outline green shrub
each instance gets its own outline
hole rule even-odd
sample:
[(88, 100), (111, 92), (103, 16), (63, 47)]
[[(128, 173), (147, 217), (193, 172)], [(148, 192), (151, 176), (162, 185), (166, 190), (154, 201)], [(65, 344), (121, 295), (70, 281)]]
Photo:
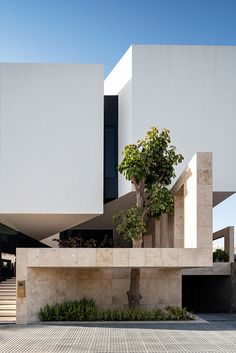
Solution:
[(213, 253), (213, 262), (228, 262), (229, 260), (229, 256), (224, 250), (220, 249), (216, 249)]
[(51, 306), (47, 305), (40, 309), (39, 318), (42, 321), (147, 321), (170, 320), (194, 320), (194, 316), (188, 312), (185, 308), (173, 307), (169, 306), (162, 310), (158, 309), (148, 310), (140, 308), (138, 309), (118, 308), (102, 309), (97, 309), (94, 299), (81, 298), (82, 300), (65, 302), (60, 304), (57, 303)]
[(39, 317), (41, 321), (89, 321), (93, 320), (97, 316), (96, 312), (97, 312), (95, 301), (92, 299), (83, 298), (79, 301), (75, 301), (65, 302), (60, 304), (56, 303), (57, 304), (51, 306), (47, 305), (45, 307), (41, 308), (39, 313)]
[(185, 320), (194, 319), (194, 316), (190, 313), (188, 312), (186, 308), (181, 308), (173, 306), (169, 306), (165, 308), (165, 312), (164, 314), (167, 320)]

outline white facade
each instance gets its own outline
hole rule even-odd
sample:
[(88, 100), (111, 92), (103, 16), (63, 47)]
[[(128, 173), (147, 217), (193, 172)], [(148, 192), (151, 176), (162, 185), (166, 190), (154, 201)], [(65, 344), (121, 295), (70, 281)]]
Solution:
[[(104, 93), (103, 70), (101, 65), (55, 64), (0, 64), (0, 222), (38, 239), (42, 239), (87, 221), (103, 213), (103, 137), (104, 131), (103, 98)], [(201, 46), (133, 45), (125, 54), (105, 81), (105, 95), (119, 95), (119, 125), (118, 144), (119, 162), (124, 145), (140, 140), (151, 126), (170, 129), (172, 140), (179, 153), (183, 154), (185, 160), (177, 170), (177, 177), (182, 172), (195, 152), (213, 152), (213, 179), (214, 205), (236, 190), (236, 166), (232, 157), (236, 147), (236, 47)], [(119, 197), (133, 190), (131, 184), (119, 174)]]
[(16, 229), (40, 239), (68, 228), (103, 212), (103, 65), (29, 64), (0, 64), (0, 127), (1, 133), (0, 146), (1, 150), (0, 171), (0, 211), (2, 223), (7, 224)]
[[(105, 81), (105, 94), (119, 94), (119, 159), (121, 159), (121, 151), (126, 144), (134, 142), (143, 137), (148, 129), (152, 126), (164, 127), (170, 130), (173, 143), (179, 152), (183, 154), (185, 160), (176, 172), (178, 176), (196, 151), (212, 151), (214, 156), (213, 167), (214, 175), (213, 188), (214, 192), (236, 192), (236, 165), (231, 157), (236, 149), (236, 141), (235, 137), (236, 125), (236, 47), (214, 46), (134, 45), (127, 52), (110, 74)], [(131, 190), (131, 185), (120, 176), (119, 187), (119, 194), (122, 195)]]

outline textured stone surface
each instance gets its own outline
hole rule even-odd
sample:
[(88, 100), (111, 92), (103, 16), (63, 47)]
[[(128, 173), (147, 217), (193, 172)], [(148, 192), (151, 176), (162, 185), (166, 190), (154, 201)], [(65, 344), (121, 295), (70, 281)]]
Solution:
[(198, 152), (194, 156), (183, 173), (179, 178), (171, 190), (175, 196), (174, 230), (174, 246), (179, 247), (183, 246), (187, 248), (208, 248), (212, 247), (212, 206), (213, 202), (212, 197), (212, 153)]
[(25, 274), (22, 273), (25, 267), (34, 268), (69, 268), (73, 267), (80, 268), (108, 268), (151, 267), (158, 267), (163, 268), (168, 267), (189, 267), (212, 266), (212, 248), (137, 248), (97, 249), (72, 249), (55, 248), (47, 249), (31, 249), (22, 249), (18, 249), (17, 263), (19, 263), (18, 270), (18, 277), (24, 279)]
[(128, 262), (129, 256), (129, 249), (125, 249), (125, 248), (120, 251), (120, 249), (113, 249), (113, 266), (119, 267), (126, 266)]
[(213, 276), (211, 275), (222, 276), (230, 276), (231, 272), (231, 267), (230, 263), (216, 262), (215, 262), (212, 267), (207, 267), (188, 269), (184, 269), (182, 273), (184, 275), (198, 276), (200, 275)]
[(87, 352), (102, 353), (156, 353), (173, 352), (177, 353), (190, 352), (198, 353), (203, 352), (208, 353), (228, 353), (236, 351), (236, 319), (235, 315), (205, 315), (204, 318), (211, 322), (196, 323), (192, 322), (180, 323), (117, 323), (71, 323), (68, 325), (63, 324), (57, 325), (53, 324), (47, 325), (38, 324), (23, 326), (10, 325), (0, 326), (1, 334), (1, 340), (0, 353), (22, 352), (29, 353), (33, 352), (48, 353), (70, 352), (85, 353)]
[[(121, 269), (97, 268), (84, 269), (74, 268), (42, 268), (27, 268), (26, 285), (26, 297), (21, 299), (17, 297), (17, 323), (23, 323), (36, 321), (38, 312), (42, 306), (53, 303), (79, 299), (85, 296), (90, 298), (94, 298), (98, 306), (103, 308), (114, 307), (124, 307), (128, 305), (127, 295), (126, 293), (129, 287), (129, 283), (130, 269), (126, 268)], [(176, 305), (181, 306), (181, 270), (141, 269), (141, 290), (142, 298), (141, 305), (148, 308), (155, 307), (163, 307), (169, 305)]]

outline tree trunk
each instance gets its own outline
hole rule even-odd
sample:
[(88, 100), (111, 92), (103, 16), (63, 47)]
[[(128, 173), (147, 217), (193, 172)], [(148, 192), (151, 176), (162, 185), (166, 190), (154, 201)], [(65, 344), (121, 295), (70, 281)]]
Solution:
[(137, 191), (139, 192), (136, 192), (136, 204), (137, 208), (142, 208), (143, 206), (143, 196), (141, 191)]
[(131, 268), (130, 281), (130, 287), (128, 293), (127, 291), (128, 298), (129, 308), (138, 308), (140, 304), (142, 297), (140, 293), (140, 268), (133, 268), (132, 270)]
[(135, 248), (142, 248), (143, 243), (143, 239), (142, 234), (141, 235), (138, 239), (133, 239), (132, 237), (132, 247)]
[[(140, 302), (142, 298), (142, 297), (140, 293), (140, 268), (133, 268), (132, 270), (131, 268), (130, 279), (130, 287), (128, 293), (127, 291), (129, 308), (137, 308), (140, 306)], [(132, 242), (133, 248), (142, 248), (143, 239), (142, 238), (142, 234), (139, 235), (141, 236), (137, 239), (132, 239)]]
[[(133, 268), (132, 270), (131, 268), (130, 279), (130, 287), (128, 293), (127, 291), (128, 298), (129, 308), (137, 308), (140, 306), (140, 302), (142, 298), (141, 294), (140, 293), (140, 268)], [(142, 179), (139, 183), (138, 185), (135, 180), (136, 179), (133, 180), (136, 192), (136, 206), (141, 209), (143, 208), (144, 200), (144, 191), (145, 181), (143, 177)], [(132, 242), (133, 248), (142, 248), (143, 244), (143, 234), (140, 234), (140, 235), (138, 239), (132, 239)]]

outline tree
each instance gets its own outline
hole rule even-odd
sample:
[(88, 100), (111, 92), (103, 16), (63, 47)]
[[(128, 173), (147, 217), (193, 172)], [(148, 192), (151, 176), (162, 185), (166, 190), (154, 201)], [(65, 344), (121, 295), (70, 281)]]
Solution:
[[(147, 223), (150, 218), (158, 218), (163, 214), (169, 214), (173, 212), (174, 208), (174, 201), (173, 196), (168, 188), (171, 183), (172, 178), (175, 177), (174, 167), (183, 161), (183, 156), (176, 153), (176, 148), (171, 145), (169, 130), (164, 129), (160, 132), (156, 127), (152, 127), (146, 134), (145, 138), (136, 143), (125, 146), (123, 153), (123, 159), (118, 167), (118, 171), (125, 176), (126, 180), (129, 180), (134, 186), (136, 194), (136, 204), (130, 208), (125, 212), (122, 211), (113, 217), (115, 222), (120, 222), (117, 226), (118, 233), (125, 239), (131, 239), (133, 247), (143, 247), (143, 242), (144, 236), (147, 230)], [(140, 289), (140, 268), (132, 268), (130, 278), (130, 287), (127, 293), (130, 308), (139, 307), (141, 298)]]

